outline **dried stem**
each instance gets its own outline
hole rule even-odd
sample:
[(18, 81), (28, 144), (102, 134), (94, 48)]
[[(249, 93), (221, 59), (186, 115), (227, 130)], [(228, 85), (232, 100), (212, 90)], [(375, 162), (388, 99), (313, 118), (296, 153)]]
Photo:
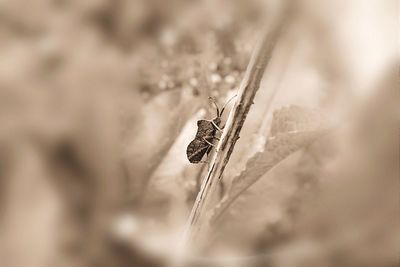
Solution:
[(208, 227), (206, 213), (212, 203), (215, 190), (232, 153), (236, 142), (240, 136), (240, 132), (261, 82), (264, 73), (267, 66), (270, 61), (276, 43), (286, 23), (287, 13), (283, 11), (281, 15), (271, 26), (269, 32), (261, 38), (254, 51), (244, 77), (239, 88), (236, 100), (227, 120), (225, 128), (217, 147), (217, 151), (214, 155), (210, 163), (210, 167), (206, 175), (191, 212), (182, 244), (183, 248), (194, 243), (198, 245), (202, 243), (199, 239), (201, 235)]

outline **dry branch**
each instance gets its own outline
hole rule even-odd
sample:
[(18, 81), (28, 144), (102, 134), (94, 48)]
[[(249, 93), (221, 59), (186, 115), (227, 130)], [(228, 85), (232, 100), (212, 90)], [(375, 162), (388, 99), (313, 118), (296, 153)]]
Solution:
[(218, 181), (220, 180), (234, 148), (236, 142), (240, 136), (240, 132), (258, 89), (264, 73), (267, 66), (270, 61), (275, 46), (287, 21), (287, 13), (282, 12), (282, 14), (271, 26), (269, 31), (266, 35), (262, 37), (255, 49), (239, 89), (236, 100), (227, 120), (225, 128), (217, 147), (217, 151), (211, 161), (209, 170), (205, 177), (201, 188), (198, 194), (189, 218), (183, 242), (183, 246), (190, 245), (194, 243), (201, 244), (201, 240), (198, 240), (202, 232), (208, 228), (206, 213), (211, 203)]
[(239, 196), (262, 177), (265, 174), (286, 158), (299, 150), (308, 146), (327, 132), (327, 129), (316, 129), (318, 130), (300, 131), (296, 131), (285, 133), (281, 133), (269, 139), (265, 146), (265, 151), (257, 153), (247, 162), (245, 170), (241, 172), (238, 176), (234, 177), (232, 187), (230, 191), (211, 212), (209, 221), (215, 224), (222, 216)]

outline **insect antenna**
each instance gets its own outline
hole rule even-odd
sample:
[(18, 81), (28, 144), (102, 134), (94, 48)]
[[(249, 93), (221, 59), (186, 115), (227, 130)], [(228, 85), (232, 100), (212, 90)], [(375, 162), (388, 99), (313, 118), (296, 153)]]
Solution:
[(220, 117), (222, 113), (221, 114), (218, 106), (214, 98), (210, 97), (209, 98), (215, 106), (217, 111), (217, 117)]
[(224, 111), (224, 110), (231, 100), (235, 98), (237, 95), (235, 95), (229, 99), (224, 105), (222, 109), (220, 114), (218, 115), (222, 116), (222, 115)]

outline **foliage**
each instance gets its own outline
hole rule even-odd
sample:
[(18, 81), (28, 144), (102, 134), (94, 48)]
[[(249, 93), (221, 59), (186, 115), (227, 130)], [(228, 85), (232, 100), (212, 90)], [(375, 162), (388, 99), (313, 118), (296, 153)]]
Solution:
[[(186, 146), (194, 137), (197, 119), (212, 119), (216, 113), (208, 101), (210, 95), (221, 105), (237, 91), (259, 33), (280, 7), (279, 1), (246, 0), (236, 1), (137, 0), (43, 1), (9, 1), (0, 2), (0, 266), (24, 267), (65, 266), (167, 266), (172, 257), (208, 166), (190, 164), (185, 156)], [(396, 92), (398, 80), (392, 69), (399, 64), (391, 22), (395, 15), (394, 1), (367, 0), (363, 1), (298, 1), (294, 22), (276, 46), (234, 150), (205, 217), (211, 229), (205, 234), (206, 246), (187, 255), (188, 266), (269, 266), (273, 267), (302, 266), (394, 266), (398, 259), (396, 250), (400, 242), (397, 224), (398, 131), (392, 124), (398, 121), (399, 114)], [(221, 121), (227, 121), (227, 111)]]

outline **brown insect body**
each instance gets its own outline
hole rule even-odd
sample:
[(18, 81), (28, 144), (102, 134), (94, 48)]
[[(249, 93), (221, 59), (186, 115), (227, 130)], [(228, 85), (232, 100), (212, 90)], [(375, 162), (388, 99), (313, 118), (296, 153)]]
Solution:
[(217, 126), (219, 126), (221, 122), (221, 117), (217, 117), (211, 121), (212, 120), (199, 120), (197, 123), (198, 129), (195, 138), (190, 143), (187, 148), (186, 154), (188, 159), (190, 163), (199, 163), (205, 154), (209, 154), (212, 148), (210, 144), (214, 144), (216, 132), (217, 130), (213, 123)]
[(214, 99), (210, 97), (209, 99), (213, 102), (216, 108), (217, 117), (212, 120), (199, 120), (197, 123), (198, 129), (195, 138), (189, 144), (186, 151), (187, 157), (190, 163), (200, 163), (205, 154), (209, 154), (213, 146), (216, 139), (220, 140), (216, 136), (216, 131), (221, 131), (220, 127), (221, 121), (221, 117), (227, 104), (233, 99), (236, 95), (228, 100), (224, 106), (220, 111)]

